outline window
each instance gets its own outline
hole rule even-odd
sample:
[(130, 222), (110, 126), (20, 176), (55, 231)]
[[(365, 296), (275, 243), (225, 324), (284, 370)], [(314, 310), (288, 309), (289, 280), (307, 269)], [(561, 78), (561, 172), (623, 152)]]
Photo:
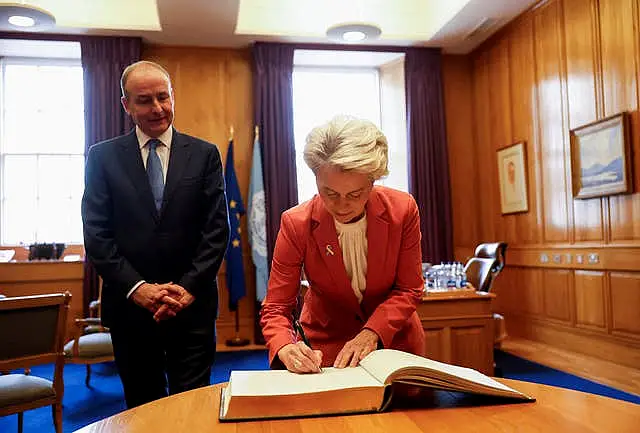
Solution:
[[(329, 52), (332, 65), (322, 64), (327, 57), (323, 51), (305, 52), (299, 58), (296, 50), (296, 58), (303, 59), (294, 66), (293, 77), (294, 135), (295, 144), (299, 203), (309, 199), (317, 192), (314, 175), (303, 160), (303, 153), (307, 135), (311, 129), (328, 121), (336, 115), (345, 114), (369, 120), (381, 128), (389, 143), (389, 165), (390, 175), (376, 183), (407, 191), (408, 183), (406, 125), (406, 110), (404, 92), (404, 69), (403, 56), (387, 53), (367, 53), (366, 59), (357, 52)], [(383, 64), (364, 64), (374, 57), (393, 61)], [(344, 63), (354, 59), (360, 59), (360, 65), (349, 65)], [(339, 62), (342, 66), (332, 66)]]
[(8, 57), (0, 59), (0, 241), (3, 246), (45, 242), (82, 243), (82, 228), (80, 212), (80, 203), (84, 187), (84, 128), (83, 73), (79, 60), (50, 59), (21, 59)]

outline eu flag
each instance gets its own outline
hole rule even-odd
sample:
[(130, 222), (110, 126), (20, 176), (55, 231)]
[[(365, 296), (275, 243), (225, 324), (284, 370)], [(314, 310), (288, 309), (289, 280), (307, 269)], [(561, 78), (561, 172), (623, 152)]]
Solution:
[(244, 297), (246, 293), (242, 249), (240, 219), (245, 213), (244, 205), (242, 200), (234, 167), (233, 146), (233, 139), (230, 139), (225, 166), (225, 178), (228, 210), (230, 223), (230, 240), (226, 254), (226, 281), (229, 294), (229, 311), (236, 311), (240, 299)]

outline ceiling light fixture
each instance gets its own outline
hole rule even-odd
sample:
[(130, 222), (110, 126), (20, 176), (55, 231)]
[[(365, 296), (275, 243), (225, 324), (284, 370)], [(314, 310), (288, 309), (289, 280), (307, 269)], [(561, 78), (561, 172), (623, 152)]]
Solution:
[(353, 43), (376, 39), (381, 35), (381, 29), (375, 25), (363, 23), (341, 23), (328, 28), (326, 33), (329, 38), (339, 42)]
[(48, 11), (39, 7), (27, 4), (24, 1), (20, 3), (0, 3), (0, 30), (6, 30), (11, 31), (20, 30), (37, 31), (47, 29), (55, 26), (56, 21), (54, 15)]

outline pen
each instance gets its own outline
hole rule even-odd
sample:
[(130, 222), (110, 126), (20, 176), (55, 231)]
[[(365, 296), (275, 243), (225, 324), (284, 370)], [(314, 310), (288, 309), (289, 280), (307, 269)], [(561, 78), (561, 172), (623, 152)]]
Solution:
[(313, 349), (310, 344), (307, 338), (301, 325), (298, 320), (294, 318), (293, 323), (295, 329), (300, 336), (303, 342), (311, 349)]
[[(296, 331), (300, 336), (305, 345), (307, 345), (310, 349), (314, 350), (313, 349), (308, 340), (301, 325), (298, 320), (295, 317), (293, 320), (293, 324), (294, 328)], [(320, 373), (322, 372), (322, 368), (318, 366), (318, 372)]]

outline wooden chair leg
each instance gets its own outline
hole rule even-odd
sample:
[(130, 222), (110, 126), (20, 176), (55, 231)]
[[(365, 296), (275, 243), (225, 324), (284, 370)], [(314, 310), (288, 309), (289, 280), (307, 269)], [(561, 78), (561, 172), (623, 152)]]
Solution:
[(86, 374), (85, 383), (87, 387), (89, 386), (91, 371), (91, 366), (90, 364), (86, 364)]
[(62, 433), (63, 429), (62, 428), (62, 402), (55, 404), (52, 405), (52, 414), (56, 433)]
[(19, 412), (21, 413), (18, 413), (18, 433), (22, 433), (23, 431), (23, 412)]

